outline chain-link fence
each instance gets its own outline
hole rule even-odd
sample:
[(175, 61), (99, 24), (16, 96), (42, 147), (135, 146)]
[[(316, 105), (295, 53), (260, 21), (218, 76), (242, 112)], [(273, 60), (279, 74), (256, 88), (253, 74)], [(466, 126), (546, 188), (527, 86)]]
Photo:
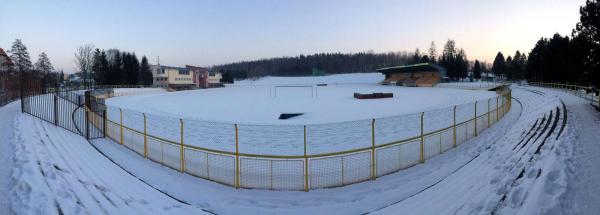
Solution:
[(502, 87), (497, 90), (498, 96), (476, 102), (419, 113), (357, 121), (308, 125), (259, 125), (233, 124), (177, 118), (153, 114), (149, 114), (108, 106), (106, 110), (105, 135), (142, 156), (165, 166), (202, 178), (238, 188), (247, 188), (281, 190), (298, 190), (307, 191), (312, 189), (336, 187), (374, 179), (423, 162), (475, 137), (500, 119), (511, 109), (511, 90), (507, 87)]

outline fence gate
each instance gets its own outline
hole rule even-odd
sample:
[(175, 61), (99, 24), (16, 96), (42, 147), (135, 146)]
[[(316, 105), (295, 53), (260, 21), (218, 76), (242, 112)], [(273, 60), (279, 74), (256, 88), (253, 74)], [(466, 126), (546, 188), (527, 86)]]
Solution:
[(40, 119), (48, 122), (89, 139), (100, 138), (104, 138), (104, 120), (106, 107), (104, 103), (104, 99), (97, 98), (90, 93), (90, 91), (76, 90), (56, 87), (52, 88), (46, 87), (40, 80), (28, 80), (22, 83), (22, 97), (21, 101), (22, 111)]

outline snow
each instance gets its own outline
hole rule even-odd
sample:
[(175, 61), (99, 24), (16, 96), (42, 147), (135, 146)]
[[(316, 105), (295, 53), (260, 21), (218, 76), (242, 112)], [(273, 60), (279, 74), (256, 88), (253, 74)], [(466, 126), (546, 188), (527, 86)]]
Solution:
[(476, 90), (487, 89), (491, 89), (497, 86), (502, 85), (502, 83), (488, 82), (480, 81), (477, 81), (473, 82), (458, 82), (440, 83), (435, 86), (435, 87), (444, 88), (452, 88), (463, 89)]
[[(11, 140), (12, 131), (11, 127), (15, 117), (18, 116), (17, 112), (20, 112), (20, 102), (12, 102), (0, 108), (0, 163), (3, 165), (0, 165), (0, 193), (7, 194), (10, 190), (11, 184), (11, 176), (13, 171), (14, 163), (14, 159), (13, 144)], [(0, 195), (0, 214), (10, 214), (10, 207), (9, 202), (6, 198), (9, 196), (5, 195)]]
[[(9, 125), (11, 129), (7, 129), (2, 131), (11, 131), (9, 136), (14, 148), (14, 164), (9, 187), (3, 185), (2, 189), (10, 189), (10, 192), (5, 192), (2, 202), (10, 205), (12, 213), (19, 214), (162, 214), (170, 213), (175, 214), (203, 214), (202, 209), (181, 203), (168, 197), (127, 173), (104, 157), (80, 136), (66, 131), (28, 115), (19, 114), (18, 103), (14, 103), (1, 109), (3, 126)], [(3, 133), (1, 138), (6, 138), (7, 133)]]
[[(565, 141), (553, 156), (556, 157), (553, 174), (549, 174), (549, 180), (542, 185), (540, 189), (545, 189), (557, 193), (556, 195), (544, 198), (539, 198), (538, 203), (542, 203), (551, 200), (557, 204), (545, 204), (549, 211), (558, 214), (597, 214), (600, 209), (600, 173), (600, 169), (598, 166), (600, 163), (600, 134), (598, 130), (600, 127), (600, 114), (590, 104), (590, 100), (578, 98), (561, 90), (545, 90), (550, 93), (564, 100), (569, 111), (569, 124), (572, 125), (567, 133), (572, 141)], [(576, 93), (575, 95), (586, 97), (586, 95)], [(536, 88), (539, 90), (544, 88)]]
[(353, 73), (351, 74), (341, 74), (321, 76), (303, 77), (277, 77), (269, 76), (260, 78), (255, 80), (249, 79), (235, 81), (234, 85), (276, 85), (280, 86), (285, 85), (296, 85), (301, 84), (306, 85), (329, 84), (329, 85), (348, 84), (375, 84), (380, 82), (384, 80), (385, 76), (381, 73)]
[[(116, 108), (122, 108), (145, 113), (217, 122), (245, 124), (282, 124), (293, 125), (316, 124), (370, 119), (401, 115), (452, 106), (495, 97), (495, 92), (434, 88), (417, 88), (390, 86), (384, 86), (376, 84), (354, 84), (350, 85), (334, 85), (322, 87), (315, 87), (317, 96), (314, 98), (310, 96), (310, 88), (300, 88), (286, 94), (279, 89), (277, 97), (272, 96), (274, 89), (270, 86), (230, 86), (223, 88), (196, 90), (154, 95), (115, 97), (107, 100), (107, 104)], [(355, 93), (392, 92), (395, 98), (363, 100), (352, 98)], [(304, 113), (304, 115), (287, 120), (278, 120), (280, 113)]]
[[(58, 214), (57, 204), (64, 214), (90, 213), (95, 214), (180, 214), (203, 213), (200, 209), (219, 214), (399, 214), (594, 214), (598, 211), (600, 172), (598, 167), (600, 154), (598, 113), (594, 111), (587, 101), (557, 90), (529, 87), (513, 87), (513, 106), (510, 112), (491, 129), (487, 129), (478, 136), (457, 147), (430, 159), (425, 163), (370, 181), (343, 187), (302, 192), (237, 189), (184, 174), (145, 159), (134, 152), (106, 139), (95, 140), (93, 144), (122, 167), (143, 181), (138, 180), (102, 156), (81, 137), (29, 116), (20, 114), (16, 102), (0, 108), (1, 129), (0, 136), (3, 144), (7, 138), (14, 148), (14, 164), (3, 165), (1, 179), (7, 169), (14, 169), (11, 177), (16, 186), (7, 187), (0, 183), (0, 190), (12, 190), (9, 195), (3, 195), (0, 199), (9, 198), (8, 204), (16, 214)], [(566, 103), (568, 118), (564, 118), (561, 100)], [(177, 202), (154, 188), (166, 193), (189, 204)], [(562, 133), (558, 131), (565, 119), (567, 124)], [(562, 114), (556, 116), (557, 106)], [(2, 156), (7, 155), (3, 147)], [(552, 129), (555, 121), (558, 127)]]
[[(353, 74), (316, 77), (271, 77), (252, 82), (264, 84), (275, 82), (302, 84), (308, 85), (322, 81), (328, 83), (338, 81), (339, 85), (330, 85), (323, 87), (315, 87), (318, 96), (312, 98), (306, 88), (301, 88), (285, 97), (274, 97), (274, 89), (269, 85), (238, 85), (222, 88), (187, 91), (154, 95), (150, 95), (115, 97), (107, 100), (109, 120), (120, 123), (122, 108), (124, 126), (140, 131), (144, 131), (144, 117), (142, 113), (146, 114), (148, 134), (176, 142), (180, 142), (181, 120), (185, 126), (184, 137), (186, 144), (206, 148), (224, 151), (235, 152), (234, 123), (239, 127), (239, 153), (270, 155), (304, 155), (304, 125), (307, 125), (307, 150), (309, 155), (344, 151), (372, 146), (371, 133), (372, 118), (375, 119), (376, 146), (413, 137), (420, 135), (420, 114), (424, 111), (424, 127), (425, 133), (452, 126), (453, 122), (453, 106), (457, 105), (457, 124), (473, 118), (475, 104), (477, 100), (478, 117), (496, 108), (496, 92), (438, 88), (417, 88), (379, 85), (368, 78), (374, 74)], [(353, 92), (393, 92), (395, 98), (366, 100), (353, 99)], [(304, 115), (285, 120), (278, 119), (280, 113), (304, 113)], [(116, 128), (108, 134), (115, 139), (120, 136)], [(352, 82), (356, 83), (364, 79), (373, 83), (359, 84), (346, 84)]]
[(114, 88), (113, 91), (115, 96), (127, 96), (138, 95), (157, 94), (165, 93), (167, 92), (165, 89), (161, 88)]

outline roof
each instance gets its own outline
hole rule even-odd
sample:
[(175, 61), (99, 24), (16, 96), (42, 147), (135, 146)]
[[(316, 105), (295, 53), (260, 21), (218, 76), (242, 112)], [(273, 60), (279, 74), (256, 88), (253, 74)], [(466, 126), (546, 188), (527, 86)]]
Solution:
[(3, 57), (4, 59), (2, 63), (10, 66), (14, 65), (11, 59), (1, 47), (0, 50), (0, 57)]
[(381, 72), (385, 74), (396, 73), (411, 73), (422, 72), (437, 71), (445, 74), (446, 73), (446, 69), (436, 64), (432, 63), (418, 63), (420, 64), (405, 65), (401, 66), (389, 67), (377, 69), (377, 71)]
[(203, 67), (194, 66), (188, 65), (184, 66), (188, 69), (192, 70), (193, 71), (198, 71), (203, 72), (208, 71), (208, 69)]
[(187, 71), (190, 69), (186, 68), (178, 67), (170, 66), (158, 65), (154, 65), (152, 66), (160, 67), (162, 69), (173, 69), (183, 71)]

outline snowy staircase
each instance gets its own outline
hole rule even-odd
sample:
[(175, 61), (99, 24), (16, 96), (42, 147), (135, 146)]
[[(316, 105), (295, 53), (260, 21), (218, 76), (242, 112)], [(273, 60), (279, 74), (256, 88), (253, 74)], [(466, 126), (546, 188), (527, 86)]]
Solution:
[(548, 108), (546, 103), (540, 102), (541, 99), (558, 101), (560, 99), (554, 98), (550, 98), (542, 92), (536, 91), (530, 91), (533, 93), (538, 94), (540, 99), (536, 99), (528, 101), (524, 105), (524, 111), (549, 110), (533, 121), (529, 129), (523, 131), (520, 135), (520, 140), (512, 146), (513, 155), (510, 159), (510, 165), (506, 166), (506, 172), (510, 176), (504, 178), (502, 182), (503, 186), (497, 191), (502, 197), (493, 210), (491, 214), (511, 214), (516, 213), (518, 209), (522, 207), (524, 202), (527, 197), (532, 186), (542, 174), (542, 168), (558, 139), (563, 132), (566, 125), (567, 115), (566, 107), (562, 101), (553, 103), (554, 107)]

